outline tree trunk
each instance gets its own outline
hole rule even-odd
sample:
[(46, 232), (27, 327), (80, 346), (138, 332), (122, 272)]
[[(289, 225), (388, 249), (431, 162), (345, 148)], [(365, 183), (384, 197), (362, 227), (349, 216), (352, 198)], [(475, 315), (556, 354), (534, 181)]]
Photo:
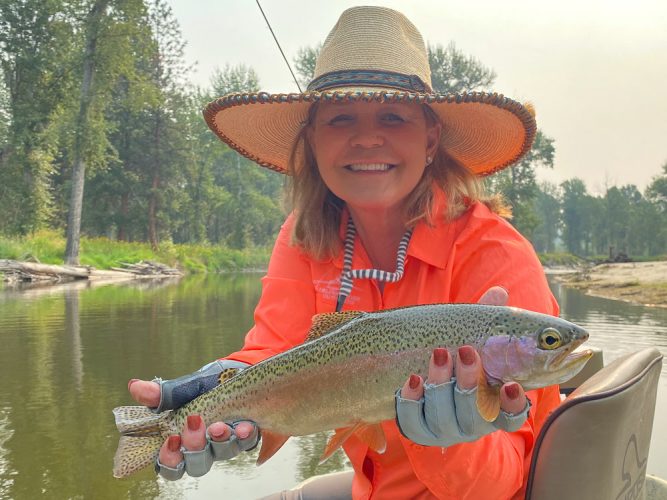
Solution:
[(95, 59), (100, 22), (111, 0), (97, 0), (93, 5), (87, 17), (86, 28), (86, 44), (83, 63), (83, 74), (80, 98), (80, 107), (76, 124), (73, 158), (72, 186), (67, 228), (67, 240), (65, 256), (65, 263), (71, 265), (79, 265), (79, 252), (82, 205), (84, 189), (85, 169), (84, 148), (88, 117), (88, 113), (93, 95), (93, 82), (95, 70)]
[(154, 251), (158, 251), (157, 220), (157, 196), (159, 185), (159, 176), (156, 171), (153, 176), (151, 193), (149, 202), (148, 223), (148, 235), (151, 246)]

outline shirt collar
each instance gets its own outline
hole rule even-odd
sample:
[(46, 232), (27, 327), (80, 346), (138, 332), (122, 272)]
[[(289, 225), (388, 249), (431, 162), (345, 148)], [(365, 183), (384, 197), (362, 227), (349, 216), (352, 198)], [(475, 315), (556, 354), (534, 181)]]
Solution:
[[(446, 200), (445, 195), (441, 190), (436, 188), (435, 195), (434, 217), (433, 226), (422, 221), (418, 222), (413, 232), (407, 251), (408, 258), (416, 258), (428, 264), (442, 269), (446, 267), (451, 251), (451, 247), (455, 239), (458, 224), (448, 223), (443, 216), (446, 209)], [(342, 213), (339, 233), (343, 243), (345, 239), (345, 233), (350, 212), (344, 207)], [(343, 270), (343, 245), (332, 261), (333, 265), (339, 269)], [(355, 245), (354, 262), (358, 259), (359, 246)]]

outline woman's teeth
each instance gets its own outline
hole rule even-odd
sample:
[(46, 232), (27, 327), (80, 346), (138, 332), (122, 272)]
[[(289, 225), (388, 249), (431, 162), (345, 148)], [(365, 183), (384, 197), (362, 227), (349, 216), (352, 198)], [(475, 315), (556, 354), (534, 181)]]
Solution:
[(352, 164), (347, 166), (347, 168), (353, 171), (385, 171), (389, 170), (392, 166), (391, 164), (381, 163), (375, 163), (371, 164)]

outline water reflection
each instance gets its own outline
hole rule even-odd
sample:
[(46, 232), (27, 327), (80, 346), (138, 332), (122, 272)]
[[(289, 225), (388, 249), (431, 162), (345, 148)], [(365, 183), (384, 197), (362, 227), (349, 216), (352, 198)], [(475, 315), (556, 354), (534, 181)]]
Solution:
[[(255, 467), (256, 451), (226, 463), (215, 464), (215, 472), (198, 479), (187, 478), (177, 483), (164, 482), (148, 469), (123, 481), (111, 477), (112, 461), (118, 439), (110, 409), (121, 404), (132, 404), (125, 387), (130, 377), (151, 378), (158, 375), (168, 378), (181, 375), (240, 348), (245, 334), (252, 323), (252, 312), (260, 294), (259, 274), (227, 276), (198, 276), (175, 282), (130, 281), (118, 286), (80, 286), (0, 291), (0, 378), (0, 402), (0, 497), (22, 499), (44, 497), (71, 498), (253, 498), (290, 487), (309, 476), (349, 468), (346, 456), (339, 452), (322, 465), (317, 465), (328, 438), (326, 433), (292, 439), (263, 467)], [(651, 345), (667, 354), (667, 310), (650, 309), (589, 297), (553, 285), (562, 307), (562, 315), (591, 330), (591, 345), (603, 347), (607, 363), (619, 355)], [(662, 372), (653, 442), (667, 443), (667, 434), (661, 423), (667, 415), (667, 367)], [(659, 446), (652, 446), (648, 470), (667, 478), (667, 457), (654, 455)]]

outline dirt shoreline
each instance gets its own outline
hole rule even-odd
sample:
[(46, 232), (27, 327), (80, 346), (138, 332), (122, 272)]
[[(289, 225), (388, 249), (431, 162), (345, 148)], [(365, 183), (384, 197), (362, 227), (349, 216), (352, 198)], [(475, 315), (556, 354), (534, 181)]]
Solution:
[(566, 286), (578, 289), (590, 295), (643, 305), (651, 307), (662, 307), (667, 308), (667, 261), (655, 261), (651, 262), (619, 263), (602, 264), (587, 268), (582, 268), (568, 272), (546, 270), (547, 274), (553, 275), (555, 279)]

